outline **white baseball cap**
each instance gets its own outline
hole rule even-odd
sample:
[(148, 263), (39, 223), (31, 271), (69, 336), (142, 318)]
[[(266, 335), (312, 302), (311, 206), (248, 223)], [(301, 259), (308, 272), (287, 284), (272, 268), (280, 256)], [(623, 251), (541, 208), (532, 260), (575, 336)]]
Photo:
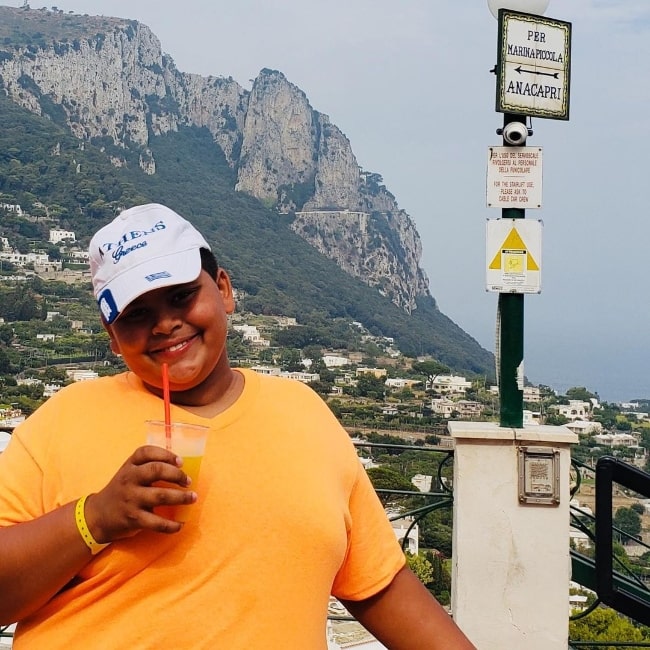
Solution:
[(171, 209), (159, 204), (147, 204), (134, 207), (122, 212), (111, 222), (102, 228), (92, 237), (89, 247), (90, 267), (94, 293), (105, 323), (112, 324), (128, 304), (141, 295), (155, 289), (193, 281), (199, 276), (201, 269), (200, 248), (211, 248), (194, 226)]

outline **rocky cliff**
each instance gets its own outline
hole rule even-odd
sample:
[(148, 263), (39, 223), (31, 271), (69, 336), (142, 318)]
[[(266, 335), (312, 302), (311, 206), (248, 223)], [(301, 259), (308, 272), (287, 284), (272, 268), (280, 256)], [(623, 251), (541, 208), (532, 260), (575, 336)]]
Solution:
[(65, 14), (58, 10), (0, 7), (0, 86), (11, 99), (31, 111), (66, 124), (78, 139), (96, 141), (107, 139), (125, 152), (124, 157), (111, 148), (113, 165), (128, 165), (126, 152), (137, 152), (140, 166), (149, 174), (156, 174), (156, 162), (149, 148), (150, 138), (189, 125), (206, 127), (236, 173), (236, 190), (253, 195), (269, 207), (295, 216), (291, 228), (324, 254), (335, 260), (344, 270), (376, 288), (409, 313), (416, 307), (416, 298), (429, 295), (427, 278), (420, 267), (421, 243), (414, 223), (383, 184), (380, 175), (360, 169), (347, 137), (325, 115), (313, 109), (304, 93), (277, 71), (262, 69), (249, 92), (228, 76), (203, 77), (179, 71), (171, 57), (163, 53), (158, 39), (146, 26), (124, 19)]

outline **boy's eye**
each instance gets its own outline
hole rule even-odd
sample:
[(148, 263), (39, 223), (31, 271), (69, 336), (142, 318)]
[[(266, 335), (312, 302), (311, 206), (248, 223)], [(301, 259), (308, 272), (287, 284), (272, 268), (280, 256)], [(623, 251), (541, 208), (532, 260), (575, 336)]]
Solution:
[(126, 311), (121, 315), (120, 320), (125, 321), (134, 321), (143, 319), (147, 315), (147, 310), (144, 308), (133, 308)]
[(195, 294), (198, 288), (193, 287), (189, 287), (176, 291), (171, 297), (172, 303), (176, 304), (183, 303), (190, 300)]

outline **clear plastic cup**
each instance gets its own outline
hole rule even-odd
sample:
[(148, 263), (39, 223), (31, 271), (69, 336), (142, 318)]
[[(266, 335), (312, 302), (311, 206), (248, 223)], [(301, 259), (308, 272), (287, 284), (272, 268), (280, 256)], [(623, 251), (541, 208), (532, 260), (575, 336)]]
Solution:
[[(147, 444), (168, 448), (183, 459), (182, 470), (191, 478), (192, 483), (189, 489), (196, 491), (201, 463), (204, 453), (209, 427), (200, 425), (178, 422), (173, 422), (169, 425), (162, 421), (148, 420), (146, 426)], [(187, 521), (192, 511), (192, 504), (175, 506), (161, 506), (155, 509), (156, 514), (181, 522)], [(168, 425), (171, 433), (168, 438), (167, 429)]]

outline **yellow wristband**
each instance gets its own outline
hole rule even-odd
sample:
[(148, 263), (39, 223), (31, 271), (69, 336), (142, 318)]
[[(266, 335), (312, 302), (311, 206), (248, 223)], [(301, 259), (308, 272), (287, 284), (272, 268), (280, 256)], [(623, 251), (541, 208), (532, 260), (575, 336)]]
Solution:
[(88, 495), (87, 495), (80, 498), (77, 502), (75, 508), (75, 521), (79, 532), (83, 540), (94, 556), (109, 545), (111, 543), (98, 543), (92, 535), (88, 527), (85, 517), (85, 503)]

